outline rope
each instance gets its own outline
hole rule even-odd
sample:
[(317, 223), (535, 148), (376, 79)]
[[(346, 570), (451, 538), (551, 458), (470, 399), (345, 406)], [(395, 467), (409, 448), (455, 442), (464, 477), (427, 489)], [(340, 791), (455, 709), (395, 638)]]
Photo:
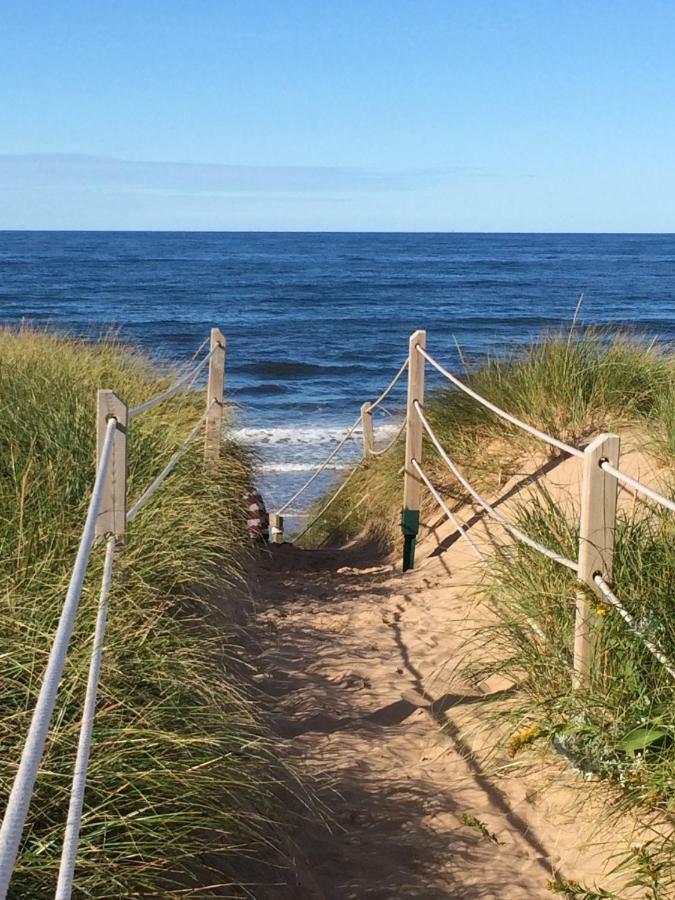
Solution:
[(583, 459), (583, 452), (547, 434), (504, 411), (474, 391), (446, 369), (427, 353), (425, 349), (417, 344), (416, 349), (429, 363), (461, 390), (494, 413), (541, 440), (573, 456)]
[(460, 534), (470, 545), (477, 557), (485, 563), (486, 557), (478, 547), (468, 533), (465, 527), (451, 511), (443, 499), (437, 491), (417, 461), (413, 459), (412, 464), (420, 476), (422, 480), (447, 517), (455, 526)]
[(45, 744), (79, 604), (83, 584), (95, 535), (95, 527), (104, 485), (110, 462), (117, 419), (111, 418), (108, 422), (85, 521), (65, 600), (50, 652), (31, 722), (0, 830), (0, 898), (4, 898), (8, 888)]
[(636, 492), (641, 493), (648, 497), (657, 503), (675, 512), (675, 503), (664, 496), (628, 475), (612, 465), (607, 461), (600, 462), (600, 467), (609, 474), (616, 478), (620, 482), (633, 488)]
[[(314, 472), (310, 477), (286, 503), (277, 510), (277, 515), (281, 515), (314, 481), (325, 469), (329, 462), (333, 459), (346, 443), (361, 422), (361, 416), (359, 416), (352, 426), (349, 428), (343, 438), (325, 460)], [(369, 406), (368, 411), (371, 412), (386, 398), (405, 371), (408, 365), (408, 359), (406, 358), (391, 382), (373, 403)], [(390, 448), (388, 447), (383, 450), (374, 452), (372, 455), (378, 455)]]
[(414, 407), (424, 427), (440, 456), (456, 477), (465, 488), (488, 513), (516, 538), (554, 561), (569, 568), (574, 571), (578, 571), (578, 566), (576, 562), (572, 561), (549, 549), (531, 538), (509, 522), (482, 497), (465, 478), (440, 444), (422, 411), (419, 401), (414, 401)]
[(213, 403), (212, 403), (180, 447), (173, 455), (166, 466), (127, 512), (126, 520), (129, 524), (149, 501), (157, 490), (172, 471), (202, 427), (208, 416)]
[(378, 408), (380, 412), (387, 416), (387, 417), (392, 418), (393, 416), (392, 412), (387, 409), (387, 408), (383, 406), (379, 406)]
[(369, 412), (371, 412), (385, 400), (408, 367), (410, 359), (406, 358), (391, 382), (373, 403), (369, 407)]
[(201, 343), (192, 355), (189, 361), (188, 365), (192, 365), (199, 354), (206, 346), (206, 345), (210, 343), (210, 337), (206, 337)]
[[(465, 538), (471, 546), (477, 556), (484, 565), (488, 565), (488, 559), (478, 547), (468, 533), (466, 529), (453, 514), (431, 483), (417, 461), (413, 459), (412, 462), (423, 481), (446, 515), (456, 526), (461, 536)], [(525, 618), (528, 625), (531, 629), (543, 642), (547, 642), (546, 635), (536, 621), (527, 616)], [(493, 604), (495, 603), (494, 598), (490, 598)]]
[(603, 597), (606, 602), (617, 610), (628, 626), (630, 630), (640, 638), (644, 645), (649, 651), (664, 667), (668, 672), (671, 678), (675, 679), (675, 668), (660, 648), (648, 638), (630, 613), (625, 609), (602, 576), (597, 573), (594, 577), (594, 581), (602, 593)]
[(130, 408), (128, 412), (129, 419), (153, 408), (176, 394), (186, 383), (195, 378), (204, 367), (210, 359), (215, 351), (221, 345), (216, 345), (196, 367), (180, 378), (166, 390), (140, 405)]
[(404, 429), (406, 425), (405, 418), (400, 427), (390, 442), (384, 447), (377, 450), (372, 450), (368, 456), (377, 457), (383, 455), (389, 451), (393, 446), (399, 438)]
[(108, 598), (111, 586), (115, 545), (115, 539), (112, 535), (107, 542), (96, 624), (78, 745), (77, 756), (74, 770), (62, 853), (55, 896), (55, 900), (69, 900), (72, 892), (75, 866), (81, 822), (96, 705), (96, 701), (100, 674), (108, 606)]
[(295, 494), (281, 507), (277, 510), (277, 515), (281, 515), (307, 488), (325, 469), (332, 460), (347, 442), (360, 423), (361, 419), (360, 415), (348, 430), (343, 438), (325, 460)]
[(366, 494), (355, 504), (337, 524), (335, 528), (321, 543), (318, 547), (324, 547), (341, 526), (343, 524), (350, 518), (352, 514), (358, 510), (366, 501), (370, 499), (370, 494)]
[(342, 483), (323, 507), (317, 514), (294, 539), (294, 542), (298, 540), (318, 521), (337, 498), (347, 485), (356, 472), (359, 470), (363, 461), (362, 459), (352, 470)]

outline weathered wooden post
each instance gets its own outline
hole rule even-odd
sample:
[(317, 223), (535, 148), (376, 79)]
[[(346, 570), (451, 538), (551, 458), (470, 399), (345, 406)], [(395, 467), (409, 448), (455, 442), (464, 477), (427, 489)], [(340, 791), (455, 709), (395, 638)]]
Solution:
[(209, 362), (209, 368), (206, 400), (207, 408), (207, 416), (205, 426), (205, 437), (204, 452), (205, 460), (212, 461), (219, 459), (222, 433), (224, 406), (224, 385), (226, 340), (219, 328), (211, 328), (210, 349), (212, 353)]
[(416, 539), (419, 530), (420, 512), (421, 482), (412, 465), (412, 460), (416, 460), (418, 464), (422, 464), (422, 449), (423, 427), (414, 405), (416, 401), (423, 406), (424, 398), (425, 360), (417, 350), (417, 346), (426, 349), (426, 331), (418, 330), (412, 334), (409, 340), (408, 389), (407, 398), (406, 431), (404, 474), (403, 507), (401, 518), (401, 526), (404, 540), (403, 557), (403, 572), (414, 568)]
[(115, 417), (117, 424), (114, 435), (110, 462), (104, 483), (100, 509), (96, 520), (95, 535), (99, 537), (113, 534), (119, 540), (123, 539), (126, 527), (127, 481), (127, 444), (128, 410), (127, 405), (114, 391), (103, 389), (97, 393), (97, 463), (100, 459), (109, 419)]
[(284, 540), (284, 520), (283, 516), (272, 512), (269, 516), (270, 534), (270, 543), (282, 544)]
[(372, 455), (374, 447), (373, 417), (370, 402), (366, 401), (361, 405), (361, 422), (363, 438), (363, 458), (366, 459)]
[(614, 434), (601, 434), (585, 449), (582, 464), (578, 569), (578, 579), (585, 586), (577, 591), (574, 648), (574, 670), (573, 683), (575, 688), (587, 687), (590, 679), (592, 657), (591, 634), (591, 606), (588, 590), (601, 597), (601, 592), (594, 580), (594, 575), (601, 574), (606, 581), (611, 581), (615, 533), (618, 482), (601, 468), (601, 463), (606, 460), (613, 466), (618, 466), (620, 449), (620, 437)]

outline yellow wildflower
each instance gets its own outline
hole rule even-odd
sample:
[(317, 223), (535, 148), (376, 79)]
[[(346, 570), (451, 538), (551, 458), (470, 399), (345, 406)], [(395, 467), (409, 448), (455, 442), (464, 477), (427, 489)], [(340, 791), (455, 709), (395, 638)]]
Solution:
[(518, 751), (541, 735), (541, 729), (537, 726), (533, 726), (518, 734), (513, 736), (507, 743), (507, 752), (510, 757), (514, 757)]

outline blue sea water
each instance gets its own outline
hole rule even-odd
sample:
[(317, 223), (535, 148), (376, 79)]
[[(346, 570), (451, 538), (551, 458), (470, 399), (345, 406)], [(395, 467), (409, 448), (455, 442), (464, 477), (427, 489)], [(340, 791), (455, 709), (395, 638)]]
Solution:
[[(357, 416), (361, 403), (378, 395), (405, 356), (408, 335), (417, 328), (427, 328), (430, 352), (459, 370), (458, 343), (467, 359), (502, 352), (547, 330), (569, 326), (580, 292), (584, 292), (581, 322), (628, 326), (642, 335), (675, 338), (675, 235), (427, 234), (46, 232), (0, 232), (0, 321), (22, 320), (94, 337), (111, 325), (160, 360), (184, 364), (214, 324), (228, 337), (227, 383), (230, 394), (241, 406), (235, 421), (235, 432), (259, 451), (261, 484), (271, 508), (287, 497), (329, 451), (331, 444)], [(403, 384), (376, 422), (378, 440), (385, 441), (395, 427), (403, 396)], [(359, 454), (358, 434), (335, 463), (345, 465)], [(307, 498), (326, 488), (326, 480), (318, 479)]]

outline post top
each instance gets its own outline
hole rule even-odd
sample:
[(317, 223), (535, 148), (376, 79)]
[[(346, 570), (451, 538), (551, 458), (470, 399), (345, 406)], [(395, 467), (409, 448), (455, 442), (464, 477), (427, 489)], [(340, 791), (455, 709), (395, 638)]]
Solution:
[(589, 454), (594, 452), (603, 445), (609, 441), (620, 441), (620, 436), (615, 433), (602, 433), (594, 438), (584, 449), (584, 454)]
[(118, 418), (122, 418), (126, 423), (126, 418), (128, 411), (127, 403), (112, 389), (97, 389), (97, 400), (99, 409), (105, 407), (108, 413), (115, 414)]

